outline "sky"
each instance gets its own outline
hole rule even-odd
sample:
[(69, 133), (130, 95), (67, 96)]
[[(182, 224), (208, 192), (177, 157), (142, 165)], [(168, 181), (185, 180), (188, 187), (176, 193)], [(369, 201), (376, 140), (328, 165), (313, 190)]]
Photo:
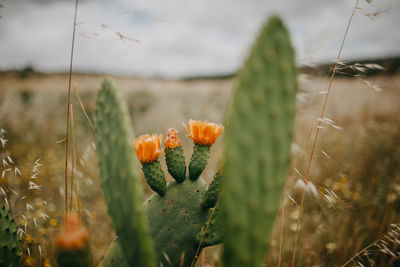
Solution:
[[(327, 62), (336, 58), (344, 33), (348, 21), (356, 2), (352, 0), (112, 0), (79, 0), (74, 61), (73, 67), (75, 71), (154, 77), (180, 78), (190, 76), (203, 76), (228, 74), (237, 70), (245, 59), (250, 48), (260, 28), (269, 16), (276, 14), (282, 17), (289, 30), (296, 53), (296, 60), (299, 65)], [(49, 72), (67, 71), (69, 67), (75, 0), (0, 0), (0, 69), (6, 70), (25, 67), (29, 65), (40, 71)], [(400, 55), (400, 0), (361, 0), (352, 23), (343, 51), (343, 60), (376, 58)]]

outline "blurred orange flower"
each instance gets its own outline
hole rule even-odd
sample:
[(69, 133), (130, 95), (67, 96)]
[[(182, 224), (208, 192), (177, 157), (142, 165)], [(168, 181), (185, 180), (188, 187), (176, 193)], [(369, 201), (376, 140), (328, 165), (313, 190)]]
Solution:
[(172, 148), (177, 147), (181, 145), (181, 143), (177, 135), (177, 130), (173, 128), (169, 128), (171, 129), (168, 129), (168, 133), (166, 138), (165, 140), (164, 147), (167, 148)]
[(81, 247), (86, 244), (88, 238), (88, 234), (85, 228), (81, 224), (78, 215), (74, 213), (69, 213), (66, 217), (63, 225), (57, 239), (57, 243), (60, 248), (67, 249), (76, 249)]
[(161, 153), (161, 149), (160, 149), (163, 136), (161, 133), (158, 137), (156, 133), (151, 135), (148, 134), (140, 136), (134, 140), (134, 148), (135, 148), (138, 159), (143, 163), (151, 162), (157, 160)]
[(215, 143), (217, 139), (222, 133), (224, 129), (225, 128), (221, 125), (214, 123), (206, 121), (194, 120), (190, 120), (189, 123), (189, 129), (188, 129), (185, 124), (185, 127), (188, 133), (188, 137), (192, 138), (194, 142), (195, 143), (201, 145), (206, 145), (210, 146)]

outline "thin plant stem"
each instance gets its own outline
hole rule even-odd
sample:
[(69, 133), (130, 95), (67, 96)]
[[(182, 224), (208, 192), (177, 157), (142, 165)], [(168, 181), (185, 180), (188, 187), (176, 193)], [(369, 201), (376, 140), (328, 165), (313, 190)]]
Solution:
[(285, 194), (283, 194), (282, 201), (281, 217), (280, 232), (280, 239), (279, 254), (278, 263), (278, 267), (281, 267), (282, 262), (283, 246), (283, 231), (284, 227), (285, 209)]
[[(353, 18), (359, 4), (359, 0), (356, 0), (356, 2), (346, 28), (337, 57), (332, 73), (329, 83), (327, 92), (325, 97), (323, 106), (321, 111), (320, 118), (317, 125), (313, 143), (307, 168), (306, 174), (303, 180), (306, 185), (308, 183), (311, 166), (312, 161), (316, 145), (320, 130), (321, 123), (324, 116), (328, 100), (332, 86), (333, 82), (337, 69), (346, 38)], [(300, 204), (299, 209), (299, 214), (297, 222), (296, 233), (294, 244), (294, 248), (292, 256), (292, 262), (291, 266), (294, 267), (299, 231), (303, 209), (305, 194), (305, 186), (302, 191), (302, 195)]]
[(69, 132), (70, 110), (71, 94), (72, 72), (73, 61), (74, 49), (75, 40), (76, 26), (77, 17), (78, 5), (78, 0), (76, 0), (75, 3), (74, 19), (72, 37), (71, 51), (70, 60), (69, 76), (68, 89), (67, 103), (66, 122), (66, 127), (65, 150), (65, 164), (64, 168), (65, 168), (64, 174), (65, 198), (65, 213), (67, 217), (68, 209), (68, 152)]
[(345, 267), (346, 266), (351, 262), (357, 257), (363, 253), (368, 249), (376, 244), (379, 241), (376, 241), (372, 243), (367, 246), (361, 250), (353, 256), (347, 261), (342, 265), (341, 266), (341, 267)]
[(95, 128), (88, 115), (86, 111), (82, 101), (79, 95), (77, 87), (73, 88), (75, 89), (75, 96), (78, 100), (80, 104), (81, 108), (84, 113), (84, 114), (92, 129), (93, 130), (95, 130)]
[[(78, 212), (78, 216), (80, 219), (80, 209), (79, 192), (79, 188), (78, 173), (76, 159), (76, 146), (75, 142), (76, 138), (75, 127), (75, 122), (74, 117), (72, 120), (72, 134), (73, 140), (72, 138), (73, 143), (72, 150), (72, 159), (73, 165), (74, 167), (72, 171), (75, 173), (75, 181), (76, 199), (76, 203)], [(74, 89), (75, 96), (73, 102), (73, 109), (75, 113), (76, 111), (76, 99), (79, 99), (79, 96), (76, 94), (78, 93), (77, 86), (75, 86)]]
[[(70, 188), (70, 205), (69, 209), (71, 213), (72, 210), (73, 198), (73, 191), (75, 171), (74, 151), (75, 145), (75, 138), (74, 114), (74, 109), (75, 108), (71, 107), (71, 125), (72, 143), (72, 156), (71, 169)], [(74, 99), (73, 102), (75, 102)]]

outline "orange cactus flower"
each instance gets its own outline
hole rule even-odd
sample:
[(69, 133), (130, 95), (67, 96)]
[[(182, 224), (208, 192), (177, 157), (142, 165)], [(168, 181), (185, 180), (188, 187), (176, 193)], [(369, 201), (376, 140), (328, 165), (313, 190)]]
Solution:
[(60, 248), (65, 249), (76, 249), (80, 248), (87, 243), (88, 238), (88, 234), (86, 228), (82, 227), (78, 215), (74, 213), (71, 213), (66, 216), (63, 226), (57, 239), (57, 243)]
[(189, 129), (184, 125), (188, 133), (188, 135), (187, 136), (193, 139), (194, 143), (201, 145), (205, 145), (210, 146), (215, 143), (217, 139), (222, 133), (224, 129), (225, 128), (221, 125), (207, 121), (191, 120), (189, 122)]
[(168, 129), (168, 133), (164, 143), (164, 147), (167, 148), (173, 148), (177, 147), (181, 145), (181, 143), (177, 135), (177, 130), (173, 128), (169, 128), (171, 129)]
[(138, 159), (143, 163), (152, 162), (158, 159), (158, 158), (161, 154), (161, 143), (163, 137), (161, 133), (158, 137), (156, 133), (151, 135), (147, 134), (139, 137), (135, 139), (134, 144), (134, 148), (135, 148)]

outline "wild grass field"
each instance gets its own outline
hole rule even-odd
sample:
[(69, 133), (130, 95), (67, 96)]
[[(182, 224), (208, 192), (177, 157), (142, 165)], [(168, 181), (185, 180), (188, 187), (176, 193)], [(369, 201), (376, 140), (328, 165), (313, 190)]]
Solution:
[[(317, 145), (310, 175), (310, 181), (306, 186), (300, 179), (305, 173), (315, 130), (329, 79), (302, 73), (299, 77), (300, 87), (297, 97), (297, 111), (295, 127), (295, 139), (292, 145), (292, 162), (283, 199), (284, 207), (277, 216), (271, 248), (266, 258), (266, 266), (277, 266), (280, 249), (279, 240), (282, 235), (282, 266), (290, 266), (296, 231), (301, 193), (305, 187), (306, 193), (297, 246), (296, 266), (340, 266), (364, 248), (370, 246), (346, 266), (399, 266), (400, 172), (400, 75), (382, 75), (364, 79), (354, 78), (335, 78)], [(42, 74), (34, 73), (22, 76), (18, 73), (11, 72), (0, 75), (0, 124), (2, 145), (0, 170), (2, 187), (8, 186), (14, 191), (2, 190), (0, 197), (6, 199), (12, 207), (13, 215), (23, 231), (24, 266), (55, 266), (54, 239), (64, 214), (64, 145), (68, 74)], [(161, 133), (165, 135), (168, 128), (176, 127), (185, 148), (186, 159), (190, 158), (193, 143), (185, 135), (183, 124), (192, 119), (206, 120), (223, 123), (235, 78), (217, 79), (179, 80), (145, 79), (111, 76), (127, 103), (136, 135), (148, 133)], [(75, 96), (72, 102), (77, 160), (77, 178), (79, 182), (79, 195), (83, 221), (89, 230), (90, 244), (95, 264), (100, 261), (110, 243), (114, 238), (113, 229), (107, 212), (99, 182), (94, 132), (84, 114), (78, 100)], [(94, 116), (96, 96), (105, 75), (73, 74), (72, 83), (77, 86), (79, 96), (91, 121), (95, 120)], [(221, 246), (214, 246), (204, 250), (196, 266), (221, 266)], [(210, 163), (221, 157), (222, 144), (219, 140), (212, 150)], [(202, 175), (210, 182), (217, 165), (211, 163)], [(151, 194), (148, 186), (143, 182), (146, 194)], [(372, 87), (365, 80), (376, 86)], [(165, 168), (163, 157), (161, 161)], [(173, 179), (167, 175), (167, 180)]]

